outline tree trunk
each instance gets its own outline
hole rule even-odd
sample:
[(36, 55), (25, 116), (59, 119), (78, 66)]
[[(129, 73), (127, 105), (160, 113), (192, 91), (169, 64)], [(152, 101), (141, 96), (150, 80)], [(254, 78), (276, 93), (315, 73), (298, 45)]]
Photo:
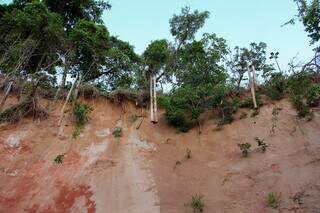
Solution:
[[(253, 79), (254, 79), (251, 75), (251, 71), (249, 66), (248, 68), (248, 72), (249, 80), (251, 91), (253, 102), (255, 110), (256, 108), (257, 110), (257, 105), (255, 93), (255, 83)], [(254, 68), (253, 69), (254, 71)]]
[(13, 82), (14, 81), (10, 81), (7, 87), (4, 95), (1, 100), (0, 105), (0, 112), (2, 112), (3, 107), (6, 101), (10, 91), (11, 91), (12, 86)]
[(256, 79), (256, 72), (254, 71), (256, 71), (254, 66), (252, 66), (252, 72), (253, 76), (252, 77), (254, 88), (256, 90), (258, 90)]
[(151, 74), (150, 77), (150, 113), (151, 121), (152, 123), (156, 123), (158, 122), (157, 111), (156, 91), (156, 76), (153, 74)]
[(73, 95), (73, 101), (72, 99), (73, 103), (73, 107), (77, 99), (78, 95), (79, 87), (81, 83), (82, 79), (82, 75), (80, 73), (78, 81), (75, 87), (75, 89)]
[(72, 85), (69, 91), (65, 102), (64, 103), (63, 107), (61, 109), (60, 114), (60, 118), (58, 124), (58, 126), (60, 126), (62, 122), (64, 115), (65, 108), (71, 96), (72, 92), (74, 88), (77, 83), (78, 79), (81, 79), (80, 78), (81, 76), (78, 78), (79, 77), (77, 76), (74, 83)]

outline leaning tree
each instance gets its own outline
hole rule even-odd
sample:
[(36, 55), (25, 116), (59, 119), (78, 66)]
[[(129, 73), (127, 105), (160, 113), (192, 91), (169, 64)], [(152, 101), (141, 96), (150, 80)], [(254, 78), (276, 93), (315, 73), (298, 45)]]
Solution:
[(27, 84), (27, 94), (24, 100), (16, 106), (3, 112), (1, 119), (4, 120), (8, 119), (15, 120), (28, 114), (33, 114), (34, 117), (38, 117), (38, 114), (44, 114), (39, 105), (36, 96), (37, 88), (43, 83), (48, 83), (48, 79), (55, 73), (55, 67), (59, 62), (59, 53), (62, 49), (64, 42), (63, 26), (61, 17), (58, 14), (50, 12), (44, 4), (35, 0), (31, 3), (26, 3), (23, 8), (14, 4), (0, 17), (0, 41), (1, 45), (0, 50), (0, 69), (3, 76), (3, 84), (8, 85), (5, 93), (0, 104), (3, 105), (8, 94), (11, 88), (12, 82), (16, 80), (23, 79)]

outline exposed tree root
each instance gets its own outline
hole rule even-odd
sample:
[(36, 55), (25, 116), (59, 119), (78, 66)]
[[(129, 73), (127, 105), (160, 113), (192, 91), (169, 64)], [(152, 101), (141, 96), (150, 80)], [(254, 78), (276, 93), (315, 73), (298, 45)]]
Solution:
[(144, 92), (134, 92), (126, 90), (118, 90), (108, 95), (108, 98), (112, 101), (116, 103), (122, 103), (122, 102), (127, 100), (135, 102), (136, 106), (141, 107), (145, 107), (147, 104), (149, 98), (149, 94), (148, 94)]
[(23, 118), (25, 117), (32, 116), (34, 120), (43, 120), (47, 118), (48, 117), (48, 113), (39, 105), (38, 100), (34, 97), (29, 96), (23, 101), (9, 108), (4, 110), (0, 115), (0, 123), (4, 122), (8, 122), (13, 123), (17, 122)]

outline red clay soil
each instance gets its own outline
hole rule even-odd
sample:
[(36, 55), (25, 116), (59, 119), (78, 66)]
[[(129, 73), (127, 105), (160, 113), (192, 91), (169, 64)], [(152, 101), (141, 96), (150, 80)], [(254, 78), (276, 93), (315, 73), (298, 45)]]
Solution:
[[(248, 118), (239, 120), (241, 111), (237, 114), (235, 122), (220, 129), (216, 128), (215, 119), (207, 112), (201, 124), (201, 135), (196, 128), (187, 133), (180, 133), (166, 123), (163, 112), (159, 113), (160, 120), (158, 124), (150, 124), (147, 110), (142, 114), (147, 117), (135, 119), (137, 115), (141, 115), (141, 110), (128, 104), (120, 106), (101, 99), (87, 101), (94, 109), (90, 115), (90, 119), (83, 132), (76, 140), (72, 138), (74, 123), (68, 111), (61, 128), (57, 127), (60, 104), (54, 107), (58, 110), (50, 113), (49, 119), (41, 122), (34, 122), (30, 119), (25, 119), (16, 124), (1, 124), (0, 129), (0, 212), (10, 213), (23, 212), (47, 212), (152, 213), (168, 213), (193, 212), (189, 204), (192, 196), (197, 194), (203, 196), (204, 204), (204, 212), (217, 213), (295, 212), (320, 213), (320, 113), (315, 111), (314, 119), (309, 122), (297, 120), (295, 111), (286, 100), (267, 105), (261, 108), (258, 116), (250, 117), (251, 110), (244, 110), (249, 114)], [(272, 192), (280, 195), (280, 205), (276, 210), (267, 206), (267, 195)], [(237, 144), (246, 142), (253, 144), (248, 158), (243, 158)], [(267, 150), (264, 154), (259, 150), (255, 141), (255, 137), (263, 138), (268, 145)], [(123, 127), (123, 136), (117, 140), (111, 133), (115, 127)], [(58, 154), (66, 154), (62, 164), (56, 164), (54, 160)], [(272, 116), (273, 108), (282, 108), (277, 117)], [(191, 159), (186, 158), (186, 149), (191, 149)], [(10, 99), (9, 104), (15, 103), (15, 99)], [(136, 128), (143, 120), (140, 129)], [(273, 124), (275, 132), (271, 131)]]

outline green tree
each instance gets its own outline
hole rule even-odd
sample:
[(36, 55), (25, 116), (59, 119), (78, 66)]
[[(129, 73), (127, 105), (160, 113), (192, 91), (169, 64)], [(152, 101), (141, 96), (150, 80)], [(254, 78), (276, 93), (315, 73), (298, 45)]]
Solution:
[(172, 46), (171, 49), (172, 52), (165, 67), (162, 71), (162, 73), (157, 76), (157, 83), (164, 75), (168, 80), (168, 76), (172, 76), (175, 68), (175, 62), (176, 64), (179, 52), (184, 45), (193, 41), (198, 30), (204, 26), (205, 22), (209, 17), (209, 11), (199, 12), (197, 9), (191, 12), (189, 7), (185, 7), (181, 9), (181, 14), (174, 14), (170, 21), (169, 20), (170, 26), (170, 30), (171, 34), (174, 38), (175, 42)]
[(237, 46), (235, 47), (230, 59), (227, 62), (227, 66), (232, 74), (232, 81), (235, 82), (237, 92), (239, 92), (242, 81), (245, 80), (245, 73), (248, 72), (248, 74), (252, 72), (251, 70), (254, 66), (255, 71), (262, 72), (264, 76), (269, 75), (273, 69), (272, 65), (266, 63), (266, 49), (267, 45), (262, 42), (259, 43), (251, 43), (249, 48), (241, 48)]
[(69, 38), (73, 47), (74, 52), (74, 57), (71, 59), (72, 61), (71, 69), (73, 73), (81, 73), (85, 80), (91, 80), (97, 77), (101, 73), (99, 73), (101, 65), (105, 63), (106, 55), (108, 50), (109, 34), (105, 26), (96, 24), (92, 21), (81, 19), (70, 32)]
[(68, 32), (72, 28), (82, 19), (89, 20), (98, 23), (102, 24), (102, 15), (105, 10), (112, 8), (108, 1), (98, 0), (44, 0), (44, 2), (48, 7), (52, 11), (60, 14), (63, 18), (65, 28)]
[(5, 72), (19, 72), (24, 71), (25, 74), (30, 74), (40, 71), (55, 72), (54, 67), (58, 62), (58, 53), (62, 50), (64, 42), (64, 38), (62, 22), (61, 18), (58, 14), (50, 12), (43, 3), (42, 3), (36, 1), (31, 3), (27, 3), (23, 9), (14, 8), (13, 10), (6, 12), (0, 20), (0, 30), (1, 34), (0, 39), (1, 46), (0, 51), (2, 57), (1, 62), (1, 69)]
[(183, 46), (177, 60), (179, 63), (176, 64), (175, 75), (176, 82), (172, 91), (166, 96), (159, 98), (160, 103), (166, 110), (166, 116), (169, 122), (170, 123), (182, 131), (187, 131), (198, 119), (201, 113), (210, 108), (218, 106), (224, 98), (227, 90), (226, 83), (227, 75), (223, 66), (220, 65), (227, 52), (227, 47), (224, 39), (220, 38), (213, 34), (204, 34), (203, 38), (198, 41), (194, 41)]

